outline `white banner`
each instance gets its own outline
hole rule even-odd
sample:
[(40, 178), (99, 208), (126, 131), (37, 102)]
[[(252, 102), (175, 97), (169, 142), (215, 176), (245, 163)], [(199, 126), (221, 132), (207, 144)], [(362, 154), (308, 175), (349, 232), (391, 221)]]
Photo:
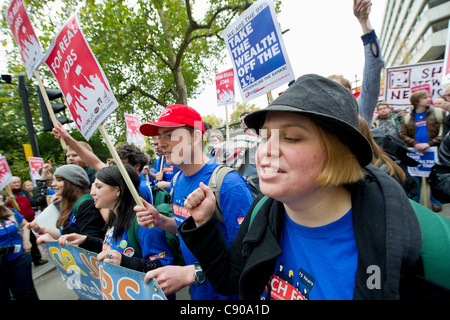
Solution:
[(430, 95), (433, 99), (437, 98), (443, 95), (444, 91), (443, 87), (441, 83), (441, 79), (443, 68), (443, 61), (441, 60), (422, 63), (411, 65), (405, 65), (396, 67), (386, 68), (385, 95), (385, 102), (392, 105), (411, 105), (410, 100), (411, 94), (417, 91), (422, 90), (429, 91)]

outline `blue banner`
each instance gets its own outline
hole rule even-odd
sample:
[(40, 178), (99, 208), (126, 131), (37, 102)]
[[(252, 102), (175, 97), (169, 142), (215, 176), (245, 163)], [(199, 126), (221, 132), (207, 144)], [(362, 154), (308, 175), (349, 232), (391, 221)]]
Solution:
[(272, 2), (268, 0), (262, 0), (254, 4), (239, 17), (236, 22), (229, 26), (223, 33), (230, 56), (234, 65), (235, 73), (237, 77), (242, 96), (244, 102), (268, 92), (276, 88), (289, 81), (294, 80), (294, 76), (284, 45)]
[(436, 146), (428, 148), (426, 153), (419, 152), (413, 148), (408, 148), (412, 152), (407, 154), (408, 156), (420, 163), (417, 167), (408, 167), (408, 171), (411, 176), (424, 177), (428, 177), (434, 164), (436, 163), (438, 150)]
[(60, 246), (57, 242), (46, 242), (45, 244), (50, 258), (60, 272), (68, 288), (72, 289), (82, 300), (167, 300), (161, 289), (155, 280), (151, 279), (148, 285), (144, 283), (144, 273), (125, 268), (106, 262), (98, 262), (96, 253), (90, 252), (71, 245)]

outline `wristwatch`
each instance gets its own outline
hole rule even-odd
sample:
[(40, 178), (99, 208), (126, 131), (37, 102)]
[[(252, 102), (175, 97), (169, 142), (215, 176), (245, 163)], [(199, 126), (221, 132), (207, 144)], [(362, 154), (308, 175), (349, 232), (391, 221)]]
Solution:
[(193, 276), (194, 278), (194, 283), (196, 286), (200, 286), (203, 285), (206, 279), (206, 278), (200, 265), (196, 262), (195, 264), (194, 262), (195, 271)]

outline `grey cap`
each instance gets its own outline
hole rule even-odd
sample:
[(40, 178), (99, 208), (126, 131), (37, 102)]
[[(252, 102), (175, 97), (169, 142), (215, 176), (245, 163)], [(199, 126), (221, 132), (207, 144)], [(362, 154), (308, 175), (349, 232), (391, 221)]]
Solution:
[(300, 77), (265, 109), (255, 111), (247, 115), (244, 120), (248, 127), (254, 129), (258, 132), (264, 123), (267, 112), (271, 111), (290, 112), (299, 114), (308, 117), (337, 135), (351, 150), (354, 154), (363, 168), (371, 162), (373, 155), (371, 145), (359, 130), (358, 117), (359, 111), (359, 107), (356, 100), (351, 92), (339, 83), (315, 74), (309, 74)]
[(77, 165), (69, 164), (65, 165), (63, 165), (57, 168), (54, 173), (54, 176), (59, 176), (69, 181), (78, 186), (85, 188), (89, 187), (90, 183), (88, 176), (84, 169)]

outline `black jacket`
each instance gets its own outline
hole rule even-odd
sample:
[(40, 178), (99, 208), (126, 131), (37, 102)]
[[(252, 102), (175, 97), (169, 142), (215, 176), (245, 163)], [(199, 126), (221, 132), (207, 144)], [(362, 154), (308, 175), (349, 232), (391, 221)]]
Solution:
[[(356, 244), (358, 249), (358, 263), (355, 279), (354, 299), (397, 299), (405, 297), (418, 297), (415, 292), (421, 289), (427, 280), (415, 273), (420, 272), (421, 231), (416, 215), (404, 192), (398, 183), (375, 166), (370, 165), (366, 167), (367, 177), (356, 185), (351, 186), (353, 219)], [(179, 228), (180, 234), (191, 251), (197, 258), (205, 273), (208, 280), (219, 293), (226, 295), (239, 293), (241, 299), (259, 299), (265, 287), (269, 282), (274, 270), (277, 258), (283, 252), (278, 243), (285, 212), (283, 204), (271, 198), (262, 206), (249, 229), (249, 216), (259, 197), (254, 203), (242, 224), (236, 238), (228, 250), (222, 237), (215, 216), (199, 228), (195, 228), (195, 224), (191, 216)], [(367, 283), (373, 273), (372, 266), (378, 266), (381, 273), (381, 289), (369, 289)]]
[(438, 162), (432, 167), (431, 172), (428, 179), (433, 196), (439, 201), (445, 203), (450, 203), (450, 134), (447, 134), (444, 138), (439, 148), (438, 155)]

